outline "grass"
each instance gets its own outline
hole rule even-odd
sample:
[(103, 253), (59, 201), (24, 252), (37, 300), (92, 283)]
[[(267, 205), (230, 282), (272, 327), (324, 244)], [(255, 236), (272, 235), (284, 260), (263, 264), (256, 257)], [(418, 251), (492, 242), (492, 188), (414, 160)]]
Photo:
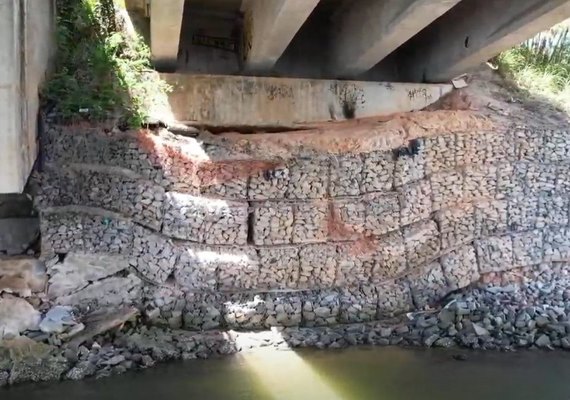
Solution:
[(570, 111), (570, 38), (568, 21), (555, 26), (551, 29), (540, 34), (516, 47), (501, 54), (495, 59), (501, 73), (515, 82), (518, 87), (524, 90), (529, 94), (544, 97), (566, 111)]
[(92, 121), (116, 120), (118, 124), (137, 127), (146, 121), (155, 97), (168, 91), (169, 87), (153, 74), (150, 65), (150, 51), (141, 36), (126, 27), (118, 12), (124, 5), (123, 0), (57, 0), (57, 28), (58, 54), (56, 60), (56, 72), (47, 83), (42, 93), (44, 104), (52, 108), (64, 122), (73, 122), (86, 119)]

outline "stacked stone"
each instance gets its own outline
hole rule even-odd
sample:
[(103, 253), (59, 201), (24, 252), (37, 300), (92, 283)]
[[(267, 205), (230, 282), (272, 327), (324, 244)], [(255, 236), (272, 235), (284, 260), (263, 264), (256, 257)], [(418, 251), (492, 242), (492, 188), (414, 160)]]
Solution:
[(366, 322), (375, 320), (377, 318), (378, 300), (378, 294), (374, 287), (364, 286), (359, 287), (345, 288), (340, 290), (340, 306), (339, 321), (342, 323)]
[(166, 133), (143, 133), (109, 136), (90, 131), (50, 131), (47, 150), (49, 166), (44, 175), (39, 205), (42, 210), (42, 248), (46, 255), (80, 251), (93, 254), (116, 254), (127, 258), (130, 271), (140, 277), (152, 294), (140, 298), (157, 322), (194, 329), (209, 329), (222, 326), (245, 329), (300, 325), (309, 326), (368, 321), (434, 305), (448, 293), (472, 284), (483, 274), (553, 262), (570, 261), (570, 218), (569, 214), (570, 133), (515, 129), (511, 131), (445, 133), (414, 139), (401, 148), (388, 149), (378, 146), (341, 154), (314, 151), (311, 158), (302, 148), (288, 158), (231, 149), (231, 141), (182, 138)]
[(247, 203), (231, 202), (220, 200), (214, 200), (171, 192), (167, 194), (162, 231), (165, 235), (174, 238), (208, 244), (220, 244), (243, 245), (247, 243), (247, 230), (248, 208)]
[(223, 323), (223, 319), (222, 315), (224, 298), (221, 293), (206, 292), (198, 293), (191, 292), (186, 294), (186, 306), (183, 317), (183, 325), (186, 329), (193, 330), (208, 330), (222, 327)]
[[(376, 320), (378, 318), (379, 296), (376, 287), (370, 286), (349, 289), (300, 291), (260, 293), (188, 292), (173, 286), (162, 286), (158, 287), (146, 287), (143, 293), (143, 306), (145, 318), (153, 324), (169, 326), (173, 328), (183, 327), (189, 330), (204, 330), (217, 328), (242, 329), (263, 329), (282, 326), (331, 326), (340, 323), (347, 323)], [(383, 299), (381, 316), (394, 315), (412, 309), (410, 291), (403, 293), (391, 292), (389, 298)], [(401, 290), (403, 286), (395, 287), (394, 290)]]

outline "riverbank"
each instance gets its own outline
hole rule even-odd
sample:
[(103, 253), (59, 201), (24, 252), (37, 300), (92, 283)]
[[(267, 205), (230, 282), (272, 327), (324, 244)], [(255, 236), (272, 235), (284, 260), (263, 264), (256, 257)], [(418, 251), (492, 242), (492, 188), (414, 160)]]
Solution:
[[(77, 340), (57, 345), (53, 337), (36, 340), (26, 337), (4, 341), (0, 350), (0, 386), (22, 383), (66, 379), (76, 380), (91, 377), (100, 378), (123, 373), (130, 370), (145, 369), (166, 361), (210, 358), (263, 348), (271, 348), (275, 351), (302, 348), (335, 349), (362, 345), (385, 346), (412, 346), (510, 351), (524, 349), (570, 349), (570, 267), (566, 265), (536, 267), (487, 276), (488, 281), (449, 296), (442, 307), (408, 314), (399, 318), (380, 322), (309, 328), (276, 328), (266, 331), (253, 332), (221, 331), (194, 332), (147, 326), (131, 321), (78, 344)], [(457, 359), (464, 359), (464, 353), (458, 353)]]

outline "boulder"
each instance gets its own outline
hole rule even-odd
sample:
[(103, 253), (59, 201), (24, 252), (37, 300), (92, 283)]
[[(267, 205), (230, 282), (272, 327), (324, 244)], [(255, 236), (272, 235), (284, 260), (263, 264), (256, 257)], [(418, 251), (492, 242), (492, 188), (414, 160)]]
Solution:
[(85, 317), (85, 326), (81, 333), (73, 338), (69, 345), (70, 348), (78, 348), (80, 345), (96, 336), (115, 328), (120, 327), (127, 321), (136, 317), (139, 313), (137, 309), (132, 307), (124, 307), (117, 310), (102, 310), (91, 314)]
[(0, 220), (0, 251), (4, 252), (9, 255), (20, 255), (25, 253), (38, 239), (40, 230), (38, 218), (5, 218)]
[(171, 334), (158, 328), (151, 328), (150, 330), (130, 335), (127, 339), (128, 344), (127, 346), (130, 351), (144, 354), (145, 353), (150, 353), (155, 361), (162, 361), (180, 358), (180, 351), (175, 344)]
[(66, 378), (72, 380), (80, 380), (93, 375), (97, 372), (97, 368), (96, 364), (86, 360), (87, 361), (82, 361), (78, 363), (70, 370), (66, 373)]
[(47, 274), (45, 264), (39, 260), (32, 258), (9, 258), (0, 260), (0, 294), (3, 292), (17, 294), (23, 297), (29, 297), (32, 293), (44, 291), (47, 280)]
[(56, 304), (73, 306), (82, 309), (103, 309), (117, 307), (132, 303), (140, 299), (140, 294), (142, 286), (142, 281), (132, 273), (125, 277), (117, 276), (112, 276), (95, 282), (72, 294), (60, 297), (55, 300)]
[(12, 296), (0, 298), (0, 339), (9, 339), (17, 336), (21, 333), (28, 330), (38, 330), (41, 319), (41, 314), (30, 304), (26, 300)]
[(540, 347), (541, 348), (549, 348), (551, 345), (551, 341), (548, 335), (542, 334), (537, 338), (535, 342), (536, 346)]
[(88, 286), (89, 282), (96, 282), (113, 275), (127, 268), (128, 264), (127, 260), (121, 256), (97, 254), (69, 253), (63, 262), (55, 265), (51, 268), (48, 293), (51, 298), (55, 299), (64, 296), (70, 295)]
[(67, 360), (57, 353), (56, 348), (33, 340), (26, 337), (20, 337), (10, 340), (5, 340), (0, 344), (0, 349), (8, 350), (12, 364), (9, 380), (10, 385), (27, 382), (39, 382), (59, 380), (64, 372), (69, 368)]
[(476, 323), (473, 323), (472, 326), (474, 331), (477, 336), (487, 336), (489, 335), (489, 331), (487, 329)]
[(8, 385), (10, 376), (9, 372), (5, 371), (0, 371), (0, 388), (1, 388)]

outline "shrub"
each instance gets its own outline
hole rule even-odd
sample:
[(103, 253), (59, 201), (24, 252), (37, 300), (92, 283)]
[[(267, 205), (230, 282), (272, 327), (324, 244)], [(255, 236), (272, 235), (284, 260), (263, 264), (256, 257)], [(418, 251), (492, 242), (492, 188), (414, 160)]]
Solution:
[(148, 109), (154, 95), (168, 91), (167, 85), (152, 75), (150, 65), (150, 52), (142, 37), (125, 29), (124, 22), (118, 16), (118, 5), (112, 0), (57, 0), (57, 30), (58, 52), (56, 60), (56, 72), (46, 85), (42, 95), (45, 104), (54, 108), (55, 112), (66, 122), (72, 122), (86, 118), (93, 121), (113, 119), (132, 126), (139, 126), (147, 117)]

